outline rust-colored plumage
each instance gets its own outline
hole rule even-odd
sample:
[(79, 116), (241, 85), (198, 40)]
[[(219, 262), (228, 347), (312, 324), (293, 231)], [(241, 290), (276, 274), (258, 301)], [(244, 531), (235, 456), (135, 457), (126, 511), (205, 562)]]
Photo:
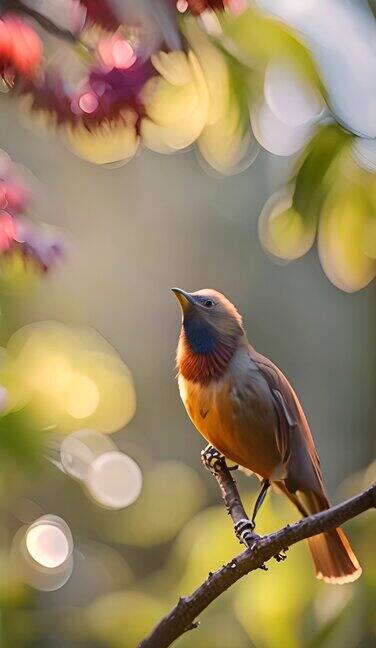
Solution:
[[(191, 293), (173, 289), (180, 302), (183, 313), (183, 323), (177, 353), (180, 394), (191, 420), (206, 440), (229, 459), (270, 481), (292, 501), (303, 516), (328, 508), (329, 503), (325, 493), (318, 456), (307, 420), (297, 397), (286, 377), (270, 360), (255, 351), (248, 341), (243, 328), (241, 317), (233, 305), (220, 293), (209, 289)], [(309, 539), (309, 545), (318, 577), (330, 583), (343, 583), (355, 580), (361, 573), (361, 568), (341, 528)]]
[(185, 332), (183, 328), (181, 332), (179, 346), (181, 350), (181, 358), (179, 366), (180, 373), (189, 381), (196, 382), (203, 384), (208, 384), (213, 380), (218, 380), (223, 374), (236, 349), (236, 339), (230, 340), (228, 344), (220, 344), (211, 352), (205, 354), (201, 353), (194, 353), (191, 349)]

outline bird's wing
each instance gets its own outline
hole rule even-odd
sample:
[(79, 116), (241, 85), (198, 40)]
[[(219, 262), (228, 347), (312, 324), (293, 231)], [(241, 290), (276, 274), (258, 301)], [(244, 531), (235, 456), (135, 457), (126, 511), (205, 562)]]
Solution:
[(287, 379), (282, 372), (274, 363), (251, 348), (251, 356), (267, 383), (273, 399), (278, 418), (277, 444), (284, 464), (287, 470), (287, 476), (285, 483), (290, 492), (298, 490), (305, 490), (322, 491), (323, 486), (319, 459), (308, 423), (297, 396)]

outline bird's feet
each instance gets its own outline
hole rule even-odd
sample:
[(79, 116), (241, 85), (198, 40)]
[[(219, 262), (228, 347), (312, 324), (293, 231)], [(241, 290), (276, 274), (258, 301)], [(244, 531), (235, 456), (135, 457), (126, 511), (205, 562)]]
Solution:
[(220, 466), (225, 462), (225, 457), (209, 443), (201, 452), (201, 459), (206, 469), (210, 471), (211, 473), (216, 474), (220, 470)]
[(286, 553), (288, 550), (288, 548), (285, 548), (279, 553), (274, 556), (274, 559), (278, 562), (282, 562), (287, 559)]
[(247, 518), (243, 518), (237, 522), (234, 527), (235, 533), (240, 543), (245, 545), (249, 547), (260, 537), (253, 533), (255, 526), (251, 520)]

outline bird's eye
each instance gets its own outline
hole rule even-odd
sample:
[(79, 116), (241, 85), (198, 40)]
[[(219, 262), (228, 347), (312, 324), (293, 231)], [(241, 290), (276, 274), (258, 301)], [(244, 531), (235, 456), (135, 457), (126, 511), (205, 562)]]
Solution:
[(204, 302), (205, 307), (210, 308), (213, 306), (214, 306), (214, 302), (212, 300), (208, 299)]

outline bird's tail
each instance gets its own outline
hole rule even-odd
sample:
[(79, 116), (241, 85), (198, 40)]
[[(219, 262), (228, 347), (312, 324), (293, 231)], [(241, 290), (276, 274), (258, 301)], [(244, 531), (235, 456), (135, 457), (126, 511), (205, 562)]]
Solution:
[(342, 584), (354, 581), (361, 575), (362, 570), (344, 532), (340, 529), (335, 529), (307, 539), (316, 570), (316, 577), (323, 580), (328, 583), (338, 584)]
[[(316, 572), (316, 577), (332, 584), (342, 584), (354, 581), (361, 575), (362, 570), (356, 557), (344, 532), (339, 528), (308, 538), (308, 544), (313, 560)], [(304, 516), (311, 514), (317, 513), (328, 508), (329, 503), (324, 493), (318, 494), (311, 492), (299, 492), (292, 494), (283, 489)]]

